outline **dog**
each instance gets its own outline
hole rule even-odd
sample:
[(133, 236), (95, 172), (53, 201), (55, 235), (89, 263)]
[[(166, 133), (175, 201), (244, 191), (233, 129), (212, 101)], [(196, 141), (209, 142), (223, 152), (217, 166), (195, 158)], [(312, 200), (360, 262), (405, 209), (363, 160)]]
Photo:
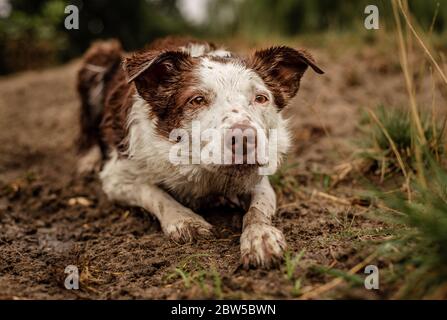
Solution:
[[(309, 67), (319, 74), (323, 73), (307, 51), (281, 46), (259, 50), (246, 57), (240, 56), (207, 42), (191, 39), (169, 37), (155, 41), (143, 50), (130, 54), (125, 53), (117, 40), (95, 42), (86, 53), (78, 77), (78, 90), (81, 102), (81, 134), (79, 140), (78, 172), (87, 172), (102, 165), (99, 175), (103, 190), (110, 200), (143, 208), (157, 218), (165, 235), (179, 244), (213, 237), (213, 227), (196, 211), (222, 197), (242, 206), (246, 212), (243, 218), (240, 242), (241, 264), (245, 267), (270, 267), (282, 260), (286, 244), (284, 234), (271, 224), (276, 210), (276, 196), (267, 175), (259, 173), (266, 163), (260, 163), (258, 155), (248, 164), (248, 156), (261, 149), (258, 135), (253, 139), (243, 136), (246, 131), (262, 132), (263, 143), (272, 143), (270, 132), (275, 131), (274, 154), (269, 159), (269, 166), (275, 170), (288, 150), (290, 143), (287, 121), (281, 112), (298, 92), (301, 78)], [(173, 147), (191, 145), (187, 135), (192, 134), (194, 122), (200, 124), (199, 135), (207, 128), (216, 131), (231, 130), (239, 132), (231, 138), (214, 138), (218, 151), (222, 143), (230, 154), (230, 163), (206, 162), (188, 162), (179, 164), (172, 161)], [(197, 156), (197, 152), (186, 151), (182, 159)], [(236, 149), (242, 152), (242, 161), (235, 162)], [(196, 145), (207, 147), (206, 141), (199, 140)]]

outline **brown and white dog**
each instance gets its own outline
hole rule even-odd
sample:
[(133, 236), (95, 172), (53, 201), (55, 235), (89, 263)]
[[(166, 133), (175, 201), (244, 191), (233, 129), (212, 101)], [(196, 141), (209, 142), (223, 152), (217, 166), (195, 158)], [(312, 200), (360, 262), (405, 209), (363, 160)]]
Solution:
[[(200, 123), (200, 130), (249, 129), (264, 133), (267, 140), (271, 139), (269, 132), (275, 130), (275, 154), (273, 168), (276, 168), (289, 146), (287, 123), (280, 112), (297, 93), (301, 78), (309, 66), (318, 73), (323, 73), (306, 51), (283, 47), (275, 47), (258, 51), (244, 58), (205, 42), (180, 38), (166, 38), (154, 42), (145, 50), (129, 55), (125, 54), (117, 41), (96, 42), (87, 52), (79, 76), (78, 88), (82, 103), (79, 172), (89, 171), (103, 161), (100, 177), (104, 191), (110, 199), (129, 205), (142, 207), (157, 218), (165, 235), (176, 242), (189, 242), (196, 239), (213, 237), (212, 226), (194, 211), (219, 196), (245, 203), (246, 209), (240, 241), (241, 261), (245, 267), (254, 266), (269, 267), (281, 260), (286, 244), (283, 233), (273, 226), (271, 220), (276, 210), (276, 197), (267, 176), (259, 174), (260, 162), (245, 164), (248, 149), (258, 149), (257, 142), (250, 144), (247, 139), (230, 139), (230, 150), (235, 153), (235, 144), (242, 144), (243, 164), (232, 163), (173, 163), (171, 158), (173, 146), (183, 140), (190, 146), (189, 138), (175, 132), (193, 134), (192, 123)], [(207, 142), (199, 141), (200, 147)], [(194, 156), (190, 151), (186, 157)], [(228, 138), (223, 143), (228, 145)]]

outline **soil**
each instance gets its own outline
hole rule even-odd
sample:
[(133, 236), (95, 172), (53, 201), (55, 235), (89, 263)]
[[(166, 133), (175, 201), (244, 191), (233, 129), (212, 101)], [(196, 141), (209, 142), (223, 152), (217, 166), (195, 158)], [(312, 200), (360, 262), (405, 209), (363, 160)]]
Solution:
[[(0, 78), (0, 299), (117, 299), (268, 298), (279, 299), (304, 298), (382, 298), (390, 295), (386, 286), (377, 291), (367, 291), (362, 284), (343, 283), (330, 290), (314, 291), (335, 278), (323, 270), (328, 267), (346, 272), (364, 260), (378, 242), (388, 236), (382, 223), (368, 217), (366, 208), (344, 204), (340, 199), (352, 199), (363, 187), (353, 173), (335, 186), (328, 185), (329, 177), (334, 178), (337, 166), (351, 160), (353, 138), (359, 136), (358, 124), (364, 107), (373, 107), (380, 103), (395, 105), (405, 103), (406, 93), (397, 61), (392, 61), (386, 53), (367, 47), (360, 49), (346, 49), (337, 54), (321, 49), (311, 50), (327, 74), (319, 77), (308, 71), (303, 80), (299, 95), (287, 111), (294, 134), (294, 146), (283, 169), (273, 178), (278, 197), (278, 214), (273, 223), (284, 232), (292, 256), (304, 252), (293, 274), (287, 277), (286, 263), (272, 270), (243, 270), (239, 264), (239, 244), (241, 213), (226, 209), (205, 213), (205, 218), (217, 228), (217, 239), (182, 245), (168, 241), (161, 232), (158, 222), (143, 210), (118, 206), (107, 200), (96, 177), (76, 177), (74, 142), (78, 132), (78, 101), (75, 90), (75, 77), (80, 61), (50, 69), (26, 72)], [(77, 266), (80, 273), (80, 290), (68, 290), (64, 287), (65, 269), (69, 265)], [(377, 258), (370, 262), (386, 268), (386, 263)], [(361, 280), (364, 276), (362, 268), (358, 275)]]

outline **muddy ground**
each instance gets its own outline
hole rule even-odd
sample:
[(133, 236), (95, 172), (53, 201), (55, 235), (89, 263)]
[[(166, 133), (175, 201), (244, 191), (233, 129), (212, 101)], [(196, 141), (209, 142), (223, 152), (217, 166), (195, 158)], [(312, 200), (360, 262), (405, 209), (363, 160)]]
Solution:
[[(337, 173), (336, 166), (351, 161), (354, 138), (361, 137), (358, 125), (362, 109), (383, 103), (392, 106), (406, 103), (406, 93), (395, 54), (366, 45), (361, 48), (317, 48), (312, 51), (327, 75), (317, 76), (308, 71), (303, 80), (299, 96), (287, 111), (293, 129), (294, 147), (282, 172), (272, 178), (278, 195), (278, 214), (274, 222), (284, 232), (292, 256), (304, 252), (292, 277), (287, 277), (285, 264), (274, 270), (242, 270), (239, 266), (239, 243), (241, 214), (228, 209), (206, 213), (206, 219), (217, 227), (217, 239), (179, 246), (167, 240), (162, 234), (158, 223), (147, 213), (135, 208), (121, 207), (108, 202), (95, 176), (79, 178), (75, 175), (75, 154), (73, 145), (78, 131), (78, 102), (75, 90), (75, 75), (80, 61), (42, 71), (32, 71), (0, 78), (0, 299), (122, 299), (135, 298), (158, 299), (194, 298), (388, 298), (392, 289), (385, 286), (375, 292), (364, 290), (362, 283), (344, 283), (329, 289), (321, 286), (333, 280), (335, 276), (321, 270), (331, 267), (346, 272), (367, 258), (376, 244), (389, 235), (382, 223), (369, 218), (367, 208), (345, 204), (343, 200), (356, 196), (364, 187), (354, 173), (335, 186), (331, 186)], [(64, 289), (64, 270), (67, 265), (76, 265), (80, 271), (80, 290)], [(370, 262), (386, 269), (387, 263), (376, 257)], [(363, 279), (362, 268), (358, 275)]]

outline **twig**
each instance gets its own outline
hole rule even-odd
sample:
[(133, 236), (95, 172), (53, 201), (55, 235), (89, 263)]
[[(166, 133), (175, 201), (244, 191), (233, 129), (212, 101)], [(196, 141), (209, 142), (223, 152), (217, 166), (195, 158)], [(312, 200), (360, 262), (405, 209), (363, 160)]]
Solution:
[(332, 201), (337, 203), (349, 206), (353, 203), (349, 200), (337, 197), (320, 191), (315, 190), (312, 192), (312, 196), (318, 196)]
[(294, 201), (294, 202), (284, 204), (280, 206), (278, 206), (277, 210), (282, 210), (286, 208), (293, 207), (299, 205), (299, 202), (298, 201)]
[[(358, 204), (353, 203), (351, 200), (341, 198), (322, 192), (314, 190), (313, 191), (311, 195), (314, 196), (318, 196), (346, 206), (351, 206), (364, 209), (365, 207)], [(387, 206), (382, 203), (378, 202), (378, 203), (371, 204), (372, 207), (376, 207), (380, 209), (392, 212), (400, 215), (404, 215), (405, 214), (395, 209), (393, 209)], [(366, 211), (370, 208), (366, 208), (366, 210), (364, 211)]]

